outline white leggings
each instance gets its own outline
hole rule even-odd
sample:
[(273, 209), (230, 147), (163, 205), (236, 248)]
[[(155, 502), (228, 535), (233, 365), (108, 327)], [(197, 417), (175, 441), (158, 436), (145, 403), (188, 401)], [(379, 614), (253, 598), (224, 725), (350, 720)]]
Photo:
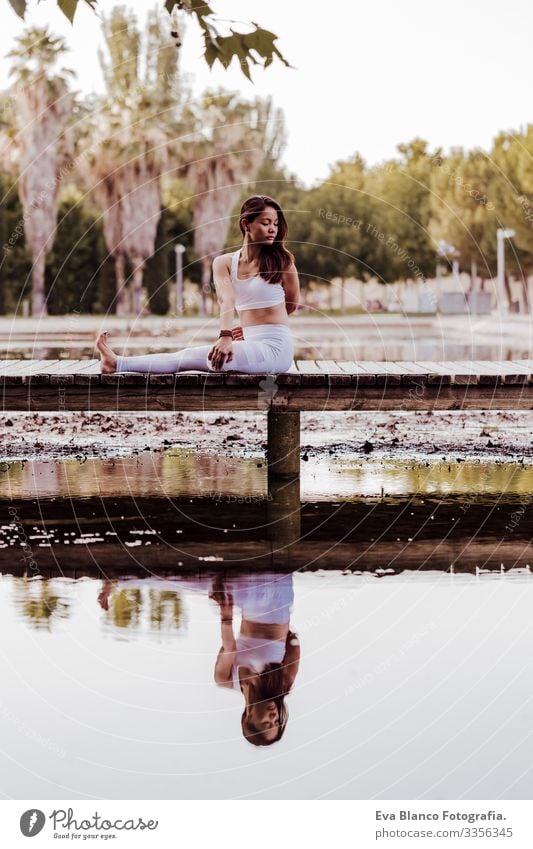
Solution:
[(287, 325), (279, 324), (264, 324), (243, 328), (244, 340), (233, 341), (233, 359), (229, 362), (225, 361), (221, 369), (215, 370), (208, 359), (208, 353), (213, 348), (213, 344), (185, 348), (172, 353), (161, 353), (139, 356), (118, 356), (116, 372), (136, 372), (165, 374), (191, 370), (204, 371), (233, 371), (252, 374), (275, 373), (284, 373), (290, 369), (294, 354), (294, 346), (291, 331)]

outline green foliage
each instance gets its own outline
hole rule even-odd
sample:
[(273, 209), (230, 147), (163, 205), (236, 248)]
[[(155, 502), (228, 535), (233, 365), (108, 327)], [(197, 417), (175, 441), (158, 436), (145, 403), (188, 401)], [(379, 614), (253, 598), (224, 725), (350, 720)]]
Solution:
[(515, 235), (506, 249), (506, 263), (510, 269), (516, 273), (533, 273), (533, 180), (531, 164), (533, 156), (533, 123), (520, 132), (502, 133), (495, 139), (491, 156), (491, 177), (489, 187), (490, 198), (495, 207), (494, 227), (511, 228), (515, 229)]
[[(164, 0), (163, 5), (171, 15), (176, 9), (194, 17), (202, 30), (204, 45), (204, 57), (210, 68), (218, 59), (226, 68), (236, 56), (244, 75), (251, 80), (251, 69), (253, 65), (259, 65), (264, 68), (268, 67), (276, 56), (287, 67), (291, 67), (274, 43), (278, 39), (275, 34), (261, 28), (254, 21), (249, 25), (254, 28), (248, 33), (241, 33), (230, 28), (230, 35), (222, 35), (220, 29), (220, 21), (208, 4), (201, 0)], [(72, 24), (80, 0), (56, 0), (58, 7)], [(24, 18), (27, 7), (27, 0), (7, 0), (18, 16)], [(98, 4), (98, 0), (82, 0), (94, 10)], [(178, 47), (180, 43), (178, 30), (172, 32)]]
[(170, 260), (172, 252), (172, 246), (167, 237), (168, 215), (167, 210), (163, 210), (158, 224), (153, 255), (147, 259), (144, 269), (143, 283), (147, 293), (149, 309), (151, 313), (162, 315), (168, 314), (169, 306)]
[(393, 160), (373, 169), (369, 176), (368, 185), (374, 211), (374, 224), (370, 231), (371, 237), (380, 244), (375, 244), (373, 252), (376, 258), (376, 269), (383, 280), (389, 282), (396, 279), (413, 278), (415, 265), (419, 279), (434, 272), (436, 247), (429, 232), (431, 188), (431, 155), (424, 140), (417, 138), (407, 144), (401, 144), (396, 147), (401, 155), (399, 160)]
[(175, 258), (174, 247), (178, 242), (186, 248), (182, 258), (184, 277), (200, 285), (202, 275), (201, 266), (196, 257), (194, 246), (193, 208), (189, 188), (184, 180), (175, 179), (167, 185), (164, 194), (164, 200), (166, 207), (164, 212), (167, 241), (167, 275), (172, 286), (175, 279), (176, 263)]
[(23, 212), (17, 188), (11, 175), (0, 172), (0, 189), (2, 200), (0, 207), (1, 254), (0, 267), (0, 313), (13, 313), (20, 310), (20, 301), (22, 297), (29, 297), (31, 292), (31, 273), (32, 263), (31, 254), (24, 241), (24, 227)]
[(430, 227), (435, 244), (442, 238), (459, 252), (459, 261), (461, 269), (470, 272), (471, 262), (476, 262), (480, 273), (486, 278), (496, 272), (496, 235), (497, 221), (494, 213), (493, 192), (490, 187), (494, 172), (490, 159), (483, 151), (475, 150), (465, 154), (462, 149), (456, 149), (447, 157), (438, 154), (431, 159), (432, 172), (431, 179), (432, 194)]
[(59, 206), (57, 230), (53, 248), (47, 259), (45, 281), (49, 314), (59, 315), (72, 312), (88, 313), (95, 312), (95, 308), (99, 301), (99, 281), (102, 263), (104, 259), (101, 227), (97, 214), (82, 202), (82, 197), (78, 192), (70, 190), (64, 194)]

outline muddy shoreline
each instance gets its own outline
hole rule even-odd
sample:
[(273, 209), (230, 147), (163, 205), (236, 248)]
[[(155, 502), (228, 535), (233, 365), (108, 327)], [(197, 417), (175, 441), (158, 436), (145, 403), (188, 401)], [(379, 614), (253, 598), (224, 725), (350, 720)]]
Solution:
[[(165, 451), (172, 447), (188, 448), (200, 452), (222, 452), (231, 456), (263, 454), (266, 448), (266, 417), (264, 412), (227, 414), (214, 413), (118, 414), (111, 416), (104, 413), (48, 414), (13, 413), (0, 416), (0, 455), (3, 460), (40, 457), (81, 459), (85, 458), (134, 455), (144, 451)], [(301, 413), (301, 448), (303, 461), (316, 457), (353, 455), (359, 457), (369, 454), (418, 459), (422, 456), (444, 455), (451, 459), (478, 458), (482, 461), (533, 462), (533, 411), (505, 412), (478, 411), (386, 412)]]

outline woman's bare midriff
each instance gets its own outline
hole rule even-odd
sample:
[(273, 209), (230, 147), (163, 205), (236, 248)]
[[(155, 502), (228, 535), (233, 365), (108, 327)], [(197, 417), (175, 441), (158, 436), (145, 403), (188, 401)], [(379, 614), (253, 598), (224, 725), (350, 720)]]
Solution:
[(254, 622), (243, 618), (241, 621), (240, 633), (245, 636), (268, 640), (285, 640), (289, 629), (289, 623), (279, 624), (267, 624)]
[(248, 326), (267, 324), (280, 324), (289, 325), (289, 320), (285, 304), (283, 303), (273, 307), (250, 309), (243, 310), (239, 312), (239, 317), (240, 325), (244, 328)]

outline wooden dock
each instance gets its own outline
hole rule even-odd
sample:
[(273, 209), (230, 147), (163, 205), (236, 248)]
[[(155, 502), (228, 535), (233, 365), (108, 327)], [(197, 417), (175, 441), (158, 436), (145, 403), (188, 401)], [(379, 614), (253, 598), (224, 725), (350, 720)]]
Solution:
[(205, 372), (191, 371), (172, 374), (151, 375), (132, 373), (100, 375), (99, 360), (0, 360), (0, 385), (2, 389), (2, 410), (7, 411), (95, 411), (99, 410), (130, 411), (172, 411), (281, 409), (287, 412), (308, 411), (375, 409), (533, 409), (533, 360), (499, 361), (399, 361), (375, 362), (369, 361), (299, 360), (284, 374), (247, 375), (235, 372)]
[(301, 411), (428, 410), (480, 409), (487, 410), (533, 410), (533, 360), (479, 361), (385, 361), (298, 360), (283, 374), (252, 375), (233, 372), (186, 372), (153, 375), (133, 373), (101, 375), (99, 360), (5, 360), (0, 361), (0, 385), (2, 393), (2, 411), (53, 412), (84, 411), (137, 411), (176, 412), (265, 410), (268, 419), (267, 455), (269, 476), (299, 476), (300, 416)]

